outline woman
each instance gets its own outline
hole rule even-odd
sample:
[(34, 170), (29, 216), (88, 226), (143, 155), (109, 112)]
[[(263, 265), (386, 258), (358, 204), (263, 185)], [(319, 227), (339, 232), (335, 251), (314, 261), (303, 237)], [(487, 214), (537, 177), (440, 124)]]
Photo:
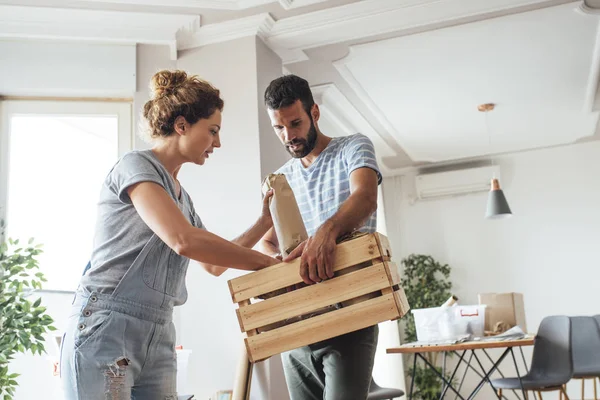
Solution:
[(217, 89), (204, 81), (180, 71), (159, 71), (152, 79), (153, 99), (145, 104), (143, 114), (155, 143), (151, 150), (130, 152), (120, 159), (107, 176), (101, 190), (91, 266), (82, 279), (73, 303), (73, 308), (61, 351), (61, 373), (66, 399), (73, 399), (176, 399), (176, 372), (175, 331), (172, 319), (173, 307), (186, 302), (185, 274), (190, 259), (198, 261), (212, 274), (219, 275), (229, 267), (244, 270), (256, 270), (280, 262), (251, 249), (272, 225), (267, 203), (269, 195), (265, 196), (262, 214), (254, 225), (232, 243), (206, 231), (189, 196), (176, 178), (183, 163), (203, 165), (215, 148), (220, 148), (221, 112), (224, 104)]

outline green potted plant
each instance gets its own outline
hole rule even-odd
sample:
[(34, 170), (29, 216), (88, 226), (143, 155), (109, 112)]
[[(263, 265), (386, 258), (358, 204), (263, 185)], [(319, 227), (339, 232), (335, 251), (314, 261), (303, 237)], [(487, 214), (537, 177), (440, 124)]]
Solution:
[[(401, 283), (411, 309), (417, 309), (441, 306), (451, 295), (452, 284), (449, 280), (451, 269), (447, 264), (441, 264), (430, 256), (419, 254), (412, 254), (401, 261), (404, 268)], [(417, 364), (414, 374), (414, 399), (429, 400), (439, 399), (441, 392), (441, 380), (429, 367)], [(416, 330), (413, 313), (409, 313), (398, 322), (404, 325), (404, 342), (413, 342), (417, 340)], [(442, 370), (437, 363), (437, 353), (429, 353), (425, 356), (431, 364), (437, 367), (441, 375)], [(408, 371), (409, 376), (413, 376), (412, 366)]]
[(44, 336), (47, 332), (57, 330), (52, 324), (53, 320), (46, 312), (46, 307), (42, 307), (40, 298), (32, 302), (27, 298), (37, 289), (41, 289), (42, 285), (46, 280), (40, 271), (37, 258), (42, 251), (40, 245), (35, 245), (31, 238), (26, 245), (21, 245), (19, 240), (5, 239), (4, 230), (4, 221), (0, 221), (0, 399), (7, 400), (13, 400), (19, 374), (9, 372), (9, 364), (15, 354), (30, 351), (33, 355), (46, 353), (44, 346)]

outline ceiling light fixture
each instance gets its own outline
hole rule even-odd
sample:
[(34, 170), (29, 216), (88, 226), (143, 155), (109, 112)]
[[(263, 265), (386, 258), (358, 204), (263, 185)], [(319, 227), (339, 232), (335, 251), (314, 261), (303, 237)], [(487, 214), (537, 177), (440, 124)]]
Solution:
[[(488, 219), (500, 219), (512, 216), (512, 213), (503, 192), (500, 187), (499, 181), (494, 175), (491, 181), (491, 188), (489, 193), (485, 217)], [(485, 117), (486, 129), (488, 137), (490, 162), (493, 167), (491, 136), (488, 121), (488, 113), (495, 109), (495, 104), (491, 103), (486, 104), (482, 104), (478, 106), (478, 110), (485, 113)]]

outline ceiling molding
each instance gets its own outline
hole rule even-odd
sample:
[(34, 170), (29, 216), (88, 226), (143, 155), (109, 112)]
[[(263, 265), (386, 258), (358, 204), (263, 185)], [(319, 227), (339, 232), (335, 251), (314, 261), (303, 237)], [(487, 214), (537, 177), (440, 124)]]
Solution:
[[(87, 6), (93, 4), (99, 7), (105, 6), (122, 5), (129, 5), (149, 7), (167, 7), (171, 8), (175, 7), (179, 8), (204, 10), (208, 9), (215, 10), (229, 10), (231, 11), (242, 10), (274, 3), (279, 3), (283, 9), (288, 10), (325, 2), (329, 0), (53, 0), (52, 4), (56, 7), (61, 8), (71, 8), (81, 6)], [(38, 0), (40, 6), (47, 6), (44, 0)]]
[(220, 23), (207, 25), (200, 28), (193, 34), (186, 37), (178, 41), (178, 50), (185, 50), (216, 43), (224, 42), (254, 35), (265, 39), (269, 34), (275, 22), (271, 15), (267, 13), (252, 16)]
[[(78, 2), (83, 3), (108, 4), (124, 4), (144, 6), (180, 7), (183, 8), (204, 8), (209, 9), (232, 10), (239, 9), (240, 0), (78, 0), (75, 4)], [(267, 0), (271, 2), (274, 0)]]
[(597, 32), (593, 51), (588, 80), (588, 84), (586, 90), (584, 102), (584, 111), (591, 112), (600, 111), (600, 26), (599, 24)]
[(321, 3), (328, 1), (329, 0), (279, 0), (280, 5), (285, 9), (287, 10), (294, 9), (311, 5)]
[[(105, 7), (110, 8), (116, 5), (120, 6), (127, 5), (132, 6), (176, 8), (180, 8), (188, 10), (216, 10), (231, 11), (242, 10), (263, 5), (286, 1), (287, 0), (52, 0), (52, 6), (58, 8), (87, 8), (91, 5), (96, 9)], [(28, 6), (41, 6), (48, 7), (48, 0), (28, 0)], [(295, 0), (288, 0), (292, 2)]]
[(509, 13), (548, 7), (571, 2), (572, 0), (448, 0), (443, 1), (431, 0), (365, 0), (359, 2), (284, 19), (276, 23), (267, 41), (273, 49), (303, 50), (391, 33), (400, 34), (414, 32), (417, 28), (421, 31), (435, 29), (453, 22), (458, 24), (462, 21), (475, 21)]
[[(417, 30), (421, 32), (435, 29), (453, 24), (471, 22), (508, 14), (544, 8), (573, 2), (573, 0), (425, 0), (364, 0), (344, 5), (299, 15), (275, 21), (271, 17), (266, 23), (261, 20), (265, 14), (237, 19), (204, 26), (193, 39), (179, 45), (180, 50), (221, 42), (252, 34), (256, 23), (262, 27), (256, 30), (268, 46), (280, 56), (285, 64), (308, 60), (304, 50), (393, 33), (397, 36), (413, 33)], [(283, 8), (294, 8), (327, 0), (279, 0)], [(239, 0), (245, 8), (249, 2), (259, 2), (268, 0)]]
[(382, 173), (389, 174), (393, 172), (382, 160), (387, 157), (396, 155), (394, 151), (387, 143), (385, 139), (380, 135), (360, 112), (339, 89), (336, 84), (332, 83), (312, 86), (311, 90), (316, 103), (321, 107), (322, 111), (321, 115), (331, 120), (334, 126), (339, 127), (343, 135), (349, 135), (357, 133), (361, 133), (370, 138), (375, 147), (379, 166), (382, 170)]
[[(268, 4), (277, 3), (278, 1), (278, 0), (232, 0), (235, 4), (235, 8), (231, 8), (231, 10), (242, 10), (246, 9), (260, 6)], [(284, 1), (286, 0), (279, 0), (279, 3), (280, 2)]]
[[(40, 39), (106, 43), (143, 44), (161, 44), (168, 45), (173, 49), (178, 38), (193, 35), (200, 27), (200, 17), (192, 15), (145, 13), (73, 9), (42, 8), (15, 6), (0, 6), (0, 38), (13, 39)], [(171, 56), (175, 55), (172, 49)]]
[[(353, 51), (351, 47), (347, 56), (337, 61), (333, 62), (333, 65), (350, 87), (362, 101), (365, 106), (369, 111), (377, 120), (385, 130), (388, 137), (397, 138), (399, 135), (391, 122), (387, 118), (352, 73), (346, 64), (353, 58)], [(403, 148), (410, 156), (410, 153), (407, 148)], [(384, 141), (385, 140), (383, 136), (380, 135)]]
[[(124, 12), (84, 9), (11, 6), (0, 6), (0, 38), (20, 38), (132, 43), (165, 44), (170, 46), (172, 59), (176, 59), (176, 51), (222, 42), (256, 34), (288, 64), (308, 60), (305, 50), (322, 46), (372, 37), (392, 32), (398, 35), (406, 34), (418, 28), (422, 31), (434, 29), (450, 22), (483, 19), (509, 11), (518, 12), (524, 8), (535, 9), (570, 2), (570, 0), (364, 0), (345, 5), (299, 15), (275, 21), (268, 13), (264, 13), (200, 27), (200, 17), (195, 15)], [(194, 7), (209, 7), (227, 9), (241, 9), (278, 1), (285, 8), (295, 8), (326, 1), (320, 0), (123, 0), (130, 4), (145, 4)], [(88, 0), (98, 3), (115, 3), (121, 0)], [(64, 3), (72, 5), (73, 1)]]
[[(273, 39), (277, 38), (276, 42), (286, 46), (285, 47), (292, 48), (296, 44), (291, 41), (285, 42), (289, 35), (292, 36), (301, 31), (303, 32), (317, 30), (332, 24), (337, 25), (347, 23), (373, 15), (385, 14), (391, 11), (430, 2), (436, 2), (436, 0), (364, 0), (362, 1), (300, 15), (280, 20), (272, 33)], [(305, 48), (301, 44), (298, 48)], [(287, 46), (289, 44), (293, 46)]]
[(346, 107), (349, 103), (345, 96), (340, 92), (336, 85), (331, 83), (314, 86), (311, 86), (311, 90), (314, 98), (315, 103), (319, 105), (322, 109), (325, 108), (329, 111), (328, 116), (331, 116), (339, 127), (343, 130), (346, 135), (356, 133), (360, 131), (349, 119), (350, 114), (359, 112), (350, 104), (349, 108), (344, 109), (340, 107), (340, 104), (336, 104), (335, 100), (342, 100), (345, 104)]

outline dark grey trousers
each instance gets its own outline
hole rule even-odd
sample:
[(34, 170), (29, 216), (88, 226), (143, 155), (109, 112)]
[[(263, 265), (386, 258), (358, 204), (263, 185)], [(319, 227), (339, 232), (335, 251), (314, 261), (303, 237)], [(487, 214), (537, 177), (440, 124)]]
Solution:
[(291, 400), (365, 400), (368, 394), (378, 339), (378, 325), (371, 327), (287, 352), (282, 354), (283, 366), (288, 389)]

